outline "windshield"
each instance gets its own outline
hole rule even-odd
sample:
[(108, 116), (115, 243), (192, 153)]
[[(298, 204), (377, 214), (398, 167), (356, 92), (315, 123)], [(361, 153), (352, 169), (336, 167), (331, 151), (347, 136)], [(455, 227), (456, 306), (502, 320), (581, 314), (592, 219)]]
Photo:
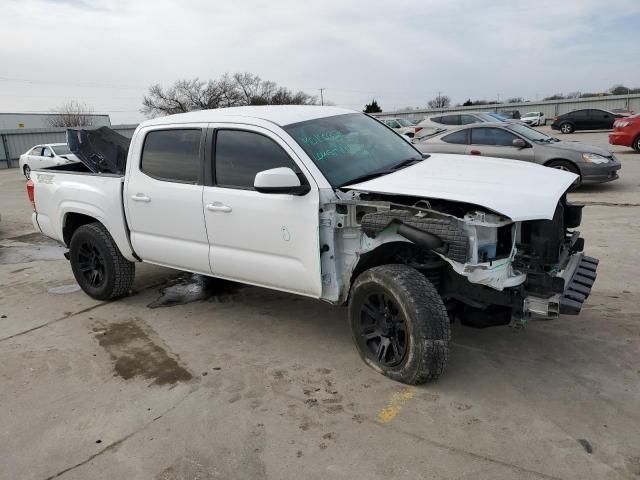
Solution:
[(535, 117), (539, 116), (540, 115), (536, 112), (530, 112), (523, 115), (522, 118)]
[(55, 153), (55, 154), (59, 156), (62, 155), (67, 155), (71, 153), (67, 145), (63, 145), (56, 145), (51, 147)]
[(527, 126), (520, 124), (511, 124), (508, 128), (514, 132), (521, 135), (529, 140), (537, 142), (549, 142), (552, 138), (547, 135)]
[(490, 112), (492, 113), (488, 113), (488, 115), (502, 121), (506, 120), (510, 119), (509, 118), (503, 115)]
[(416, 125), (408, 120), (400, 118), (401, 119), (397, 119), (397, 122), (403, 127), (408, 127)]
[(348, 184), (356, 179), (378, 171), (389, 169), (408, 160), (422, 161), (422, 155), (404, 139), (377, 121), (363, 114), (353, 113), (316, 119), (289, 125), (284, 128), (295, 140), (309, 156), (323, 174), (334, 187)]

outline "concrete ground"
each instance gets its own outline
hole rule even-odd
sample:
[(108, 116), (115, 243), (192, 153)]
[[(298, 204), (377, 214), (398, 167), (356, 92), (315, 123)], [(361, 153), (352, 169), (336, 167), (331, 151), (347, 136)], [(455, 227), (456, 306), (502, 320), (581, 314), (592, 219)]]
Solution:
[[(257, 288), (216, 283), (208, 300), (162, 308), (147, 307), (160, 297), (159, 288), (178, 273), (146, 265), (139, 266), (134, 295), (115, 302), (96, 302), (77, 289), (63, 250), (33, 233), (24, 184), (16, 169), (0, 172), (0, 463), (0, 479), (261, 479), (389, 478), (452, 479), (623, 479), (640, 477), (640, 313), (637, 271), (640, 266), (640, 155), (616, 147), (623, 164), (621, 181), (585, 188), (571, 196), (587, 203), (582, 227), (588, 253), (601, 259), (598, 282), (581, 316), (531, 323), (523, 330), (504, 328), (474, 330), (454, 325), (451, 361), (444, 376), (436, 383), (410, 388), (382, 377), (362, 364), (351, 342), (344, 308)], [(606, 133), (580, 133), (570, 139), (606, 144)]]

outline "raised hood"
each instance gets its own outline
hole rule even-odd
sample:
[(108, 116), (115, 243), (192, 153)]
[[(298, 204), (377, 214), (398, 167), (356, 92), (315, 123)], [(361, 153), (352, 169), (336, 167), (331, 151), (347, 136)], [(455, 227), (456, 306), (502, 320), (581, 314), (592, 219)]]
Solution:
[(360, 183), (347, 186), (342, 189), (385, 194), (393, 194), (426, 198), (434, 198), (469, 203), (481, 206), (508, 217), (515, 221), (542, 219), (552, 220), (558, 202), (560, 198), (577, 177), (575, 174), (521, 161), (501, 159), (497, 158), (446, 154), (431, 154), (430, 157), (419, 163), (390, 174)]

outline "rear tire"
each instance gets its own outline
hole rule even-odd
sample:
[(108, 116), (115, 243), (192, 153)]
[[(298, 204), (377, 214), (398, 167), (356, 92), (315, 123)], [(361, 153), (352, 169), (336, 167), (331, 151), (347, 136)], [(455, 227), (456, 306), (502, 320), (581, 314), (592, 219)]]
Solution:
[(23, 173), (27, 180), (31, 179), (30, 178), (31, 169), (30, 168), (28, 165), (25, 165), (23, 168)]
[(635, 138), (632, 144), (632, 146), (635, 151), (640, 152), (640, 134), (639, 136)]
[(562, 123), (559, 128), (562, 133), (565, 134), (570, 134), (574, 132), (575, 130), (574, 126), (570, 123)]
[(578, 175), (578, 179), (574, 183), (571, 188), (573, 190), (581, 185), (581, 176), (580, 172), (576, 166), (572, 163), (568, 161), (564, 160), (555, 160), (546, 164), (547, 167), (553, 168), (572, 173)]
[(102, 224), (96, 222), (81, 226), (74, 233), (70, 242), (69, 249), (71, 266), (77, 282), (85, 293), (98, 300), (107, 300), (117, 298), (125, 295), (129, 292), (135, 276), (135, 264), (124, 258), (118, 248), (110, 234)]
[(394, 380), (409, 384), (417, 384), (436, 379), (443, 373), (449, 357), (450, 322), (442, 300), (435, 288), (420, 272), (406, 265), (394, 264), (371, 268), (360, 275), (352, 286), (349, 304), (349, 322), (356, 347), (363, 361), (372, 368)]

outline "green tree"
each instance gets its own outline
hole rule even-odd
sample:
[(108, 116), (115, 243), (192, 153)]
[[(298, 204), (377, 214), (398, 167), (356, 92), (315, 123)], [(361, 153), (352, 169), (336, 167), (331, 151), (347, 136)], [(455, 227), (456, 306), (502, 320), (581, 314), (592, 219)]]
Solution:
[(365, 107), (363, 111), (365, 113), (381, 113), (382, 111), (381, 107), (380, 107), (375, 99), (374, 100), (373, 98), (371, 103), (365, 105)]

